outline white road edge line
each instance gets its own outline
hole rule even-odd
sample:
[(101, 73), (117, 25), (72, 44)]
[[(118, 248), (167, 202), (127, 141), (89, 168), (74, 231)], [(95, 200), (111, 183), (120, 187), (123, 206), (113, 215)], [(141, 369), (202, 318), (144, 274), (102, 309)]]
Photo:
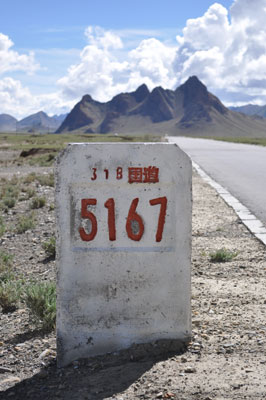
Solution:
[(199, 165), (192, 160), (192, 165), (193, 167), (203, 179), (205, 181), (217, 191), (217, 192), (230, 207), (232, 207), (242, 222), (255, 237), (259, 240), (266, 246), (266, 229), (261, 221), (249, 211), (247, 207), (246, 207), (227, 190), (224, 188), (203, 171)]

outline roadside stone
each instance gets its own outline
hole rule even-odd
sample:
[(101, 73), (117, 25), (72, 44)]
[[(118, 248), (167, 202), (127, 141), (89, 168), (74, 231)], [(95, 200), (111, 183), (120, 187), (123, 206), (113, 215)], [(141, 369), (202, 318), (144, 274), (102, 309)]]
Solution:
[(4, 373), (2, 374), (7, 373), (11, 373), (14, 371), (12, 369), (5, 367), (0, 366), (0, 373)]
[(196, 372), (196, 368), (191, 366), (189, 366), (185, 368), (184, 372), (187, 373), (195, 373)]

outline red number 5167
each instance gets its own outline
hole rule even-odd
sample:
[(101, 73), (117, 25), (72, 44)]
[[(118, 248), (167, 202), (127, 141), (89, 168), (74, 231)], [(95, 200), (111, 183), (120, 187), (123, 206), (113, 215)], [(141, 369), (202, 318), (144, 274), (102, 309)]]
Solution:
[[(144, 232), (144, 223), (142, 217), (138, 214), (136, 210), (139, 202), (139, 198), (134, 198), (130, 206), (126, 222), (126, 231), (129, 238), (135, 241), (140, 241)], [(98, 227), (96, 216), (92, 212), (88, 210), (88, 206), (97, 204), (97, 199), (89, 199), (81, 199), (81, 218), (90, 220), (91, 224), (91, 228), (89, 233), (82, 227), (79, 228), (79, 232), (80, 236), (83, 241), (92, 241), (95, 237), (97, 233)], [(162, 240), (167, 206), (167, 197), (161, 197), (150, 200), (149, 203), (151, 206), (160, 205), (160, 209), (158, 218), (157, 231), (155, 237), (156, 242), (160, 242)], [(115, 241), (116, 239), (115, 206), (115, 201), (113, 198), (109, 198), (104, 205), (107, 210), (107, 216), (109, 235), (109, 241)], [(138, 227), (136, 230), (136, 222)]]

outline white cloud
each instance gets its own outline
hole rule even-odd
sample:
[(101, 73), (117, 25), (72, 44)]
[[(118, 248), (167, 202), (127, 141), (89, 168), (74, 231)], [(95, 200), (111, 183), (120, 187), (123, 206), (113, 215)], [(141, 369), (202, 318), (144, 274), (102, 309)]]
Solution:
[(29, 115), (37, 112), (43, 110), (50, 115), (65, 113), (74, 106), (75, 102), (66, 100), (62, 98), (61, 93), (57, 92), (38, 96), (33, 96), (29, 89), (27, 87), (23, 87), (20, 81), (7, 77), (0, 80), (0, 114), (9, 114), (15, 117), (19, 120)]
[(122, 41), (121, 40), (119, 36), (114, 33), (110, 31), (106, 31), (102, 28), (98, 26), (94, 27), (93, 26), (89, 26), (85, 31), (85, 35), (89, 41), (90, 45), (97, 47), (104, 50), (111, 49), (119, 49), (123, 47)]
[[(201, 17), (187, 20), (186, 24), (181, 33), (179, 32), (174, 45), (170, 40), (166, 41), (165, 33), (143, 31), (143, 36), (137, 36), (142, 31), (109, 31), (99, 27), (88, 27), (85, 32), (88, 43), (79, 54), (79, 60), (70, 66), (65, 76), (58, 80), (56, 92), (35, 97), (19, 81), (5, 77), (0, 83), (0, 113), (15, 110), (18, 116), (41, 110), (51, 113), (65, 112), (67, 107), (71, 107), (85, 94), (89, 94), (98, 101), (107, 101), (118, 93), (135, 90), (141, 83), (146, 83), (151, 89), (157, 86), (174, 89), (192, 75), (197, 75), (207, 86), (209, 90), (216, 94), (227, 104), (252, 102), (266, 104), (266, 0), (235, 0), (229, 11), (218, 3), (214, 3)], [(0, 73), (6, 73), (18, 69), (29, 72), (37, 68), (33, 54), (19, 54), (12, 49), (13, 42), (6, 36), (0, 33)], [(155, 37), (147, 38), (148, 32)]]
[(24, 54), (20, 54), (12, 49), (13, 43), (11, 39), (7, 36), (1, 33), (0, 34), (0, 74), (7, 72), (18, 70), (26, 71), (28, 73), (32, 73), (39, 68), (38, 64), (34, 61), (34, 53), (30, 52), (28, 55)]
[(166, 87), (172, 87), (175, 82), (173, 67), (173, 63), (175, 55), (175, 49), (167, 46), (162, 43), (157, 39), (151, 38), (142, 41), (136, 49), (132, 50), (129, 54), (130, 69), (129, 80), (129, 84), (137, 72), (139, 78), (137, 83), (134, 79), (134, 86), (137, 85), (142, 84), (145, 79), (149, 80), (151, 87), (162, 85)]
[(173, 62), (175, 55), (175, 49), (166, 45), (154, 38), (142, 40), (139, 46), (127, 53), (122, 53), (123, 57), (121, 60), (121, 52), (116, 52), (124, 47), (120, 37), (113, 32), (105, 31), (98, 27), (88, 27), (85, 32), (88, 39), (89, 43), (82, 51), (80, 55), (80, 62), (70, 67), (66, 76), (62, 78), (58, 81), (58, 85), (64, 95), (69, 99), (78, 98), (87, 93), (91, 95), (96, 99), (100, 101), (107, 101), (117, 93), (135, 89), (144, 82), (151, 88), (157, 85), (172, 87), (175, 81), (173, 71)]
[(98, 27), (88, 27), (85, 32), (88, 39), (89, 43), (82, 51), (80, 55), (80, 63), (71, 66), (68, 70), (68, 74), (59, 80), (58, 85), (61, 90), (63, 95), (68, 99), (76, 99), (88, 93), (100, 100), (106, 100), (110, 95), (114, 95), (122, 87), (120, 83), (123, 79), (123, 75), (128, 67), (128, 62), (119, 62), (113, 54), (111, 50), (117, 50), (122, 48), (122, 42), (120, 38), (112, 32), (104, 30)]
[(260, 102), (266, 103), (266, 81), (264, 75), (265, 67), (266, 39), (266, 0), (235, 0), (230, 10), (231, 22), (227, 11), (223, 6), (217, 3), (213, 4), (202, 17), (188, 21), (182, 35), (177, 37), (179, 47), (176, 54), (175, 65), (179, 84), (191, 75), (195, 74), (204, 81), (210, 90), (218, 92), (221, 98), (225, 98), (230, 104), (230, 93), (234, 102), (246, 101), (247, 96), (254, 97), (254, 101), (259, 102), (258, 94), (260, 89)]
[(0, 114), (3, 113), (9, 114), (17, 118), (21, 118), (28, 114), (35, 111), (38, 104), (38, 100), (34, 97), (33, 97), (28, 88), (23, 87), (20, 81), (7, 77), (0, 80)]
[(117, 33), (106, 31), (101, 28), (88, 27), (85, 33), (88, 39), (89, 43), (80, 54), (80, 62), (70, 67), (66, 76), (59, 80), (58, 84), (63, 94), (70, 99), (79, 98), (87, 92), (99, 101), (106, 101), (119, 92), (134, 90), (142, 83), (146, 83), (150, 89), (158, 85), (173, 89), (192, 75), (197, 75), (208, 87), (212, 91), (228, 101), (231, 93), (233, 101), (244, 101), (249, 96), (257, 101), (260, 90), (261, 100), (266, 103), (266, 81), (264, 74), (266, 63), (266, 0), (235, 0), (229, 12), (225, 7), (218, 3), (213, 3), (202, 17), (187, 20), (186, 25), (176, 39), (176, 46), (171, 46), (155, 38), (144, 39), (132, 50), (123, 52), (123, 43)]
[(229, 33), (228, 11), (224, 7), (217, 3), (212, 5), (202, 17), (195, 19), (191, 19), (187, 20), (187, 24), (183, 31), (183, 36), (177, 36), (177, 40), (181, 45), (190, 44), (190, 49), (201, 50), (207, 50), (214, 47), (223, 48), (226, 44), (228, 39)]

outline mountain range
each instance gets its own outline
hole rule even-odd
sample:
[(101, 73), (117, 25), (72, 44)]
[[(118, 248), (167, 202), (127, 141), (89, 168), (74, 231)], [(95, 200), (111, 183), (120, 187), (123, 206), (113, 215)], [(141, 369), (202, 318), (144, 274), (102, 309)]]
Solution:
[(128, 93), (122, 93), (105, 103), (97, 102), (88, 94), (81, 99), (67, 116), (56, 132), (61, 133), (65, 132), (94, 133), (153, 134), (159, 134), (166, 133), (170, 135), (211, 136), (241, 136), (266, 137), (266, 120), (255, 116), (248, 116), (225, 107), (219, 99), (208, 91), (206, 87), (196, 76), (193, 76), (175, 90), (164, 89), (158, 86), (150, 92), (145, 84), (141, 85), (136, 91)]
[(105, 103), (94, 100), (89, 94), (84, 95), (81, 100), (74, 107), (69, 114), (50, 117), (42, 111), (18, 121), (10, 115), (0, 113), (0, 132), (46, 132), (64, 133), (68, 132), (77, 133), (87, 133), (156, 134), (203, 136), (266, 137), (266, 106), (249, 105), (229, 108), (225, 107), (219, 99), (207, 90), (207, 88), (196, 76), (192, 76), (185, 83), (173, 90), (156, 87), (151, 92), (145, 84), (141, 85), (137, 90), (129, 93), (120, 93)]
[(247, 104), (247, 105), (236, 107), (231, 107), (229, 108), (233, 111), (240, 112), (247, 115), (254, 115), (258, 116), (262, 118), (266, 118), (266, 105), (262, 106), (250, 104)]
[(55, 130), (59, 128), (67, 114), (57, 115), (50, 117), (42, 111), (38, 112), (25, 118), (19, 121), (15, 118), (10, 115), (6, 114), (0, 114), (0, 132), (55, 132)]

